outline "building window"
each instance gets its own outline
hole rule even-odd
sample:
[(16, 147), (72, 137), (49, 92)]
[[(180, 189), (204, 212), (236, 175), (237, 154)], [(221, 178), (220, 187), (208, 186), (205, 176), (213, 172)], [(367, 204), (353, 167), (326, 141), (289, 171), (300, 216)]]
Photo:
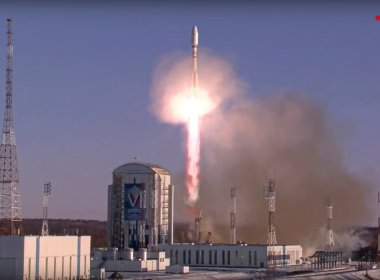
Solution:
[(228, 251), (227, 254), (227, 261), (228, 263), (226, 264), (230, 265), (230, 251)]
[(188, 250), (188, 264), (191, 264), (191, 250)]
[(183, 264), (186, 264), (186, 250), (183, 250)]
[(254, 254), (254, 266), (257, 266), (257, 252), (255, 249)]
[(213, 264), (212, 263), (212, 250), (209, 250), (209, 265)]
[(203, 266), (204, 262), (204, 250), (201, 250), (201, 263)]
[(252, 266), (252, 251), (249, 251), (249, 266)]
[(217, 265), (217, 250), (215, 250), (214, 253), (214, 264)]
[(175, 264), (178, 264), (178, 250), (175, 250)]
[(196, 263), (198, 266), (199, 262), (199, 250), (196, 250)]
[(172, 258), (173, 254), (173, 252), (171, 248), (170, 250), (170, 258)]
[(223, 249), (222, 254), (222, 265), (225, 265), (225, 252)]

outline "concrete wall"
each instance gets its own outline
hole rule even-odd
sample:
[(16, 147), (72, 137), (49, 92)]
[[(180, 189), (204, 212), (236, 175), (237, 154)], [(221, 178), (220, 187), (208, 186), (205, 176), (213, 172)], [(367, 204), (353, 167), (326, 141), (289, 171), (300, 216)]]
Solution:
[[(266, 266), (267, 261), (267, 257), (269, 253), (269, 247), (265, 245), (233, 244), (164, 244), (159, 246), (160, 250), (164, 250), (166, 253), (166, 257), (169, 257), (172, 265), (206, 266), (227, 267), (252, 267), (257, 268)], [(298, 245), (292, 246), (275, 246), (274, 249), (279, 260), (278, 264), (283, 263), (287, 265), (294, 265), (301, 262), (302, 252), (302, 247)], [(289, 255), (289, 259), (280, 257), (284, 255)]]
[(24, 250), (23, 241), (23, 237), (15, 236), (0, 236), (0, 279), (22, 279), (24, 266), (23, 260)]
[(91, 236), (28, 236), (1, 236), (0, 241), (0, 279), (34, 279), (39, 277), (42, 279), (61, 279), (65, 277), (89, 277), (90, 273), (90, 248)]

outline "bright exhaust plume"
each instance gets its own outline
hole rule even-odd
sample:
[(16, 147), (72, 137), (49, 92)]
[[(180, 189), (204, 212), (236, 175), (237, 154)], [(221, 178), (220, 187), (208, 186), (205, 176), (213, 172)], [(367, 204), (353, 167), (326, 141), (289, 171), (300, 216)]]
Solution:
[(151, 108), (153, 112), (162, 122), (166, 123), (182, 125), (185, 129), (186, 181), (186, 201), (189, 206), (194, 206), (199, 197), (200, 185), (200, 159), (202, 122), (202, 118), (211, 116), (220, 110), (223, 104), (233, 92), (236, 87), (233, 73), (228, 63), (218, 58), (208, 55), (202, 55), (199, 61), (199, 87), (192, 87), (191, 78), (192, 59), (180, 57), (174, 58), (166, 58), (160, 63), (155, 72), (152, 90), (152, 104)]

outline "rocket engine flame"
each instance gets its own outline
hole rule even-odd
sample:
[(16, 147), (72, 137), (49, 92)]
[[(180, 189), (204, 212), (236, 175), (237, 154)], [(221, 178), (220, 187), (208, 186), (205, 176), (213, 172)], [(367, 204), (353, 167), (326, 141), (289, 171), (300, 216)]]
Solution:
[(192, 70), (192, 78), (191, 95), (188, 101), (190, 109), (186, 125), (187, 130), (186, 149), (186, 182), (187, 188), (188, 202), (191, 206), (198, 200), (199, 192), (199, 181), (200, 169), (199, 165), (200, 159), (200, 126), (199, 124), (200, 120), (198, 99), (199, 95), (199, 86), (197, 68), (198, 35), (198, 31), (196, 25), (192, 29), (192, 38), (191, 36), (193, 65)]
[(189, 116), (186, 126), (187, 139), (186, 148), (186, 183), (188, 199), (188, 203), (192, 205), (197, 201), (199, 193), (199, 185), (200, 169), (199, 165), (200, 159), (200, 119), (197, 110), (197, 102), (196, 98), (192, 97), (189, 101), (190, 104), (194, 105), (195, 110)]
[(200, 175), (200, 152), (201, 142), (200, 138), (201, 120), (202, 117), (215, 109), (216, 105), (211, 98), (207, 90), (192, 87), (172, 97), (169, 103), (169, 106), (173, 115), (176, 116), (177, 121), (185, 125), (186, 133), (186, 180), (187, 202), (191, 207), (198, 200)]
[(209, 94), (205, 89), (190, 88), (175, 96), (174, 95), (170, 101), (170, 108), (172, 108), (172, 112), (176, 117), (179, 122), (185, 124), (186, 132), (186, 179), (187, 199), (187, 203), (191, 206), (198, 200), (200, 171), (200, 152), (201, 142), (200, 138), (201, 118), (215, 109), (216, 105), (211, 98)]

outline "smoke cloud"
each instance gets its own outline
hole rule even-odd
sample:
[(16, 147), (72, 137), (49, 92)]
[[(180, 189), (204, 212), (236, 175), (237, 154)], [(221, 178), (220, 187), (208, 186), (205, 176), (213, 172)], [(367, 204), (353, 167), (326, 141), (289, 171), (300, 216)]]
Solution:
[[(306, 93), (285, 92), (281, 94), (250, 94), (246, 83), (238, 79), (230, 64), (224, 60), (210, 55), (204, 55), (199, 58), (199, 72), (200, 86), (205, 89), (212, 108), (201, 120), (201, 178), (200, 197), (198, 205), (208, 223), (202, 224), (204, 235), (211, 230), (214, 242), (229, 242), (229, 214), (231, 207), (229, 195), (231, 186), (237, 186), (237, 239), (252, 243), (265, 243), (267, 234), (268, 209), (263, 190), (269, 179), (276, 179), (276, 230), (278, 243), (307, 244), (311, 237), (316, 235), (325, 224), (326, 218), (326, 210), (323, 203), (324, 197), (331, 196), (334, 209), (334, 230), (339, 231), (351, 226), (368, 225), (373, 218), (369, 206), (371, 186), (361, 178), (349, 172), (345, 162), (342, 148), (345, 142), (344, 135), (334, 119), (328, 112), (325, 103), (311, 99)], [(152, 111), (161, 121), (174, 124), (181, 122), (172, 101), (176, 95), (189, 85), (191, 76), (191, 60), (177, 56), (166, 59), (159, 65), (155, 74), (152, 89)], [(189, 221), (182, 207), (185, 193), (183, 173), (172, 177), (176, 188), (176, 220)], [(326, 236), (320, 236), (323, 245)]]

